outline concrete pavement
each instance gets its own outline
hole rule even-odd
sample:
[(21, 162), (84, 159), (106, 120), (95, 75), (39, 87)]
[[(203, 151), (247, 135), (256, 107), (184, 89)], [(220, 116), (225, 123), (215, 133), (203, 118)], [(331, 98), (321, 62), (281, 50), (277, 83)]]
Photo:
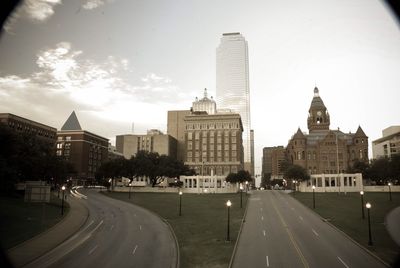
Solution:
[(255, 191), (249, 201), (249, 205), (245, 223), (239, 240), (232, 267), (339, 267), (386, 267), (383, 263), (376, 259), (337, 230), (325, 222), (312, 211), (305, 207), (293, 198), (279, 191)]
[(110, 198), (99, 193), (95, 190), (87, 190), (83, 189), (82, 193), (86, 194), (85, 204), (89, 211), (89, 218), (81, 229), (66, 241), (42, 256), (25, 266), (25, 268), (50, 267), (58, 268), (81, 267), (105, 267), (132, 267), (155, 268), (162, 267), (177, 268), (178, 262), (177, 245), (169, 226), (153, 213), (130, 203)]
[(88, 217), (88, 211), (82, 201), (71, 196), (68, 196), (68, 202), (70, 206), (69, 212), (59, 223), (42, 233), (10, 249), (6, 253), (9, 258), (11, 263), (16, 267), (21, 267), (33, 261), (51, 250), (65, 241), (79, 230), (85, 223)]

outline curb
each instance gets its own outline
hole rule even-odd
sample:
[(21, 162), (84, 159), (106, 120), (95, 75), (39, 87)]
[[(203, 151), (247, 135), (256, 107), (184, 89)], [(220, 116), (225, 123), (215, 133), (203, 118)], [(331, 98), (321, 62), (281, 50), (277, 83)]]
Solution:
[(391, 266), (375, 254), (362, 245), (347, 234), (331, 223), (327, 221), (324, 221), (324, 217), (323, 219), (317, 212), (313, 210), (309, 207), (305, 205), (293, 197), (294, 196), (289, 195), (290, 197), (299, 203), (313, 213), (330, 226), (337, 231), (342, 234), (348, 239), (358, 246), (370, 255), (376, 259), (380, 262), (385, 266), (390, 268)]
[[(229, 268), (231, 268), (233, 263), (234, 258), (236, 254), (238, 244), (242, 230), (245, 220), (246, 217), (249, 204), (249, 200), (247, 198), (245, 211), (244, 213), (241, 224), (236, 240), (232, 254), (228, 267)], [(251, 195), (251, 193), (248, 194)], [(250, 198), (249, 196), (248, 198)]]
[[(49, 252), (60, 245), (71, 237), (86, 223), (89, 216), (88, 210), (86, 206), (84, 205), (82, 206), (86, 209), (85, 218), (79, 226), (69, 235), (68, 235), (56, 243), (54, 245), (44, 252), (36, 256), (29, 260), (25, 261), (17, 267), (22, 267), (27, 265), (35, 261)], [(6, 253), (10, 261), (10, 255), (11, 251), (18, 249), (20, 247), (22, 247), (28, 243), (45, 235), (49, 232), (52, 231), (57, 228), (67, 219), (67, 217), (71, 215), (71, 207), (69, 203), (68, 204), (70, 207), (68, 214), (63, 217), (60, 221), (48, 229), (25, 241), (9, 249)]]

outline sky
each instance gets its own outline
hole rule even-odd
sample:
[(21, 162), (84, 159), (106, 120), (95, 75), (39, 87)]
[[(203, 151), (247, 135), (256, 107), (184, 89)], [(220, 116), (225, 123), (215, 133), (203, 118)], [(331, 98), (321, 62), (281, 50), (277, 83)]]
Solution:
[(255, 132), (255, 144), (256, 174), (261, 172), (262, 147), (285, 145), (298, 128), (307, 132), (307, 115), (316, 85), (332, 119), (330, 128), (354, 133), (360, 125), (371, 141), (381, 138), (383, 128), (400, 124), (400, 29), (398, 21), (381, 1), (373, 0), (262, 0), (258, 1), (218, 0), (27, 0), (10, 16), (0, 37), (0, 112), (12, 113), (60, 129), (74, 109), (83, 129), (108, 138), (114, 143), (116, 134), (143, 133), (154, 128), (167, 132), (167, 110), (189, 109), (196, 96), (201, 98), (204, 88), (215, 98), (216, 49), (224, 32), (240, 32), (248, 42), (249, 56), (251, 110), (251, 125)]

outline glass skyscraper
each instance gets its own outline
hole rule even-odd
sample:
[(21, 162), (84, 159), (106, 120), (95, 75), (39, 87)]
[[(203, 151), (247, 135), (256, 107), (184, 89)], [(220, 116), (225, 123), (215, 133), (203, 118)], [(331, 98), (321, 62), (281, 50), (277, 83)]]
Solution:
[(216, 51), (216, 89), (217, 105), (218, 109), (231, 109), (232, 111), (240, 114), (243, 126), (243, 139), (244, 159), (245, 169), (254, 174), (253, 152), (252, 151), (250, 129), (251, 131), (250, 112), (249, 72), (248, 59), (248, 44), (244, 37), (239, 33), (224, 33), (221, 39), (221, 42)]

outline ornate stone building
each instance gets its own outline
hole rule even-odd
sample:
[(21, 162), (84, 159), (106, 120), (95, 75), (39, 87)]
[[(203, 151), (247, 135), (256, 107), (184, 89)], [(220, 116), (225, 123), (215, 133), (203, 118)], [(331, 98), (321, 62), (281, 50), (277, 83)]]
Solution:
[(289, 141), (286, 150), (290, 162), (301, 166), (307, 169), (309, 174), (333, 174), (344, 173), (357, 160), (368, 162), (368, 138), (360, 126), (355, 133), (342, 133), (339, 129), (335, 130), (329, 129), (330, 123), (330, 116), (319, 94), (319, 90), (315, 86), (314, 94), (309, 111), (307, 122), (309, 134), (301, 132), (300, 127)]
[(197, 174), (204, 175), (210, 175), (214, 174), (218, 176), (225, 176), (232, 172), (235, 173), (243, 168), (243, 153), (242, 136), (243, 128), (240, 115), (235, 113), (219, 113), (210, 115), (205, 112), (193, 112), (192, 114), (185, 116), (185, 144), (186, 149), (185, 164), (193, 168)]

